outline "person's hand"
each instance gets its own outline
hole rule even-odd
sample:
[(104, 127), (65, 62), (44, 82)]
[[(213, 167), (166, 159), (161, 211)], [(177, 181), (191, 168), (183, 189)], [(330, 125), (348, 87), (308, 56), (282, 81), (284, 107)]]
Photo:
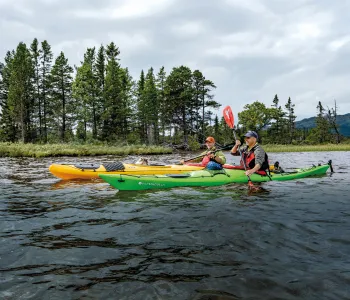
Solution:
[(240, 140), (236, 140), (236, 142), (235, 146), (240, 146), (241, 144)]
[(249, 171), (248, 169), (245, 173), (245, 175), (249, 176), (253, 174), (254, 172), (251, 168)]
[(182, 164), (184, 164), (184, 159), (182, 159), (181, 161), (180, 159), (180, 164), (184, 165)]
[(216, 155), (214, 154), (216, 153), (209, 152), (208, 154), (209, 158), (214, 159)]

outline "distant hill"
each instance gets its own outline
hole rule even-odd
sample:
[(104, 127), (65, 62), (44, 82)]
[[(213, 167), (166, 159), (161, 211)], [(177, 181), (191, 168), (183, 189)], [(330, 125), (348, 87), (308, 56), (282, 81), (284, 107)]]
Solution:
[[(342, 135), (348, 137), (350, 137), (350, 113), (343, 115), (338, 115), (337, 118), (337, 122), (339, 126), (339, 130)], [(307, 118), (300, 121), (295, 122), (296, 128), (311, 128), (315, 127), (315, 121), (316, 117), (310, 117), (312, 118)]]

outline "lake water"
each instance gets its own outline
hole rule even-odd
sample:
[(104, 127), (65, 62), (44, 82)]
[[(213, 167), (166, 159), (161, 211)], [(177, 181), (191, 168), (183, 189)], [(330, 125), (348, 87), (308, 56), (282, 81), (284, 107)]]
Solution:
[[(188, 188), (135, 192), (120, 192), (101, 181), (81, 182), (77, 181), (63, 182), (49, 173), (48, 168), (51, 163), (112, 162), (114, 157), (24, 159), (0, 158), (0, 299), (203, 299), (318, 299), (350, 299), (350, 152), (320, 152), (316, 153), (270, 153), (270, 161), (278, 160), (283, 168), (302, 167), (327, 162), (332, 159), (335, 173), (320, 177), (293, 181), (264, 183), (265, 193), (249, 194), (246, 185), (235, 184), (212, 188)], [(178, 162), (180, 155), (167, 156), (149, 156), (151, 161)], [(238, 158), (227, 155), (229, 163), (238, 163)], [(114, 159), (131, 163), (136, 157)]]

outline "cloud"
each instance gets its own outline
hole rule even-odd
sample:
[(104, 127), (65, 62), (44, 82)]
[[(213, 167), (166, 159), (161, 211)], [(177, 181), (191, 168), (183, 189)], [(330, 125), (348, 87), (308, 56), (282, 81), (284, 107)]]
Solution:
[(90, 20), (93, 19), (121, 19), (136, 18), (154, 15), (154, 14), (161, 13), (172, 3), (172, 0), (149, 0), (145, 1), (141, 0), (126, 0), (122, 1), (111, 2), (107, 7), (98, 10), (94, 9), (84, 9), (78, 8), (69, 12), (68, 14), (78, 18), (82, 18)]
[(4, 58), (6, 51), (14, 49), (21, 40), (30, 44), (35, 37), (42, 41), (46, 39), (51, 45), (56, 57), (63, 50), (71, 65), (79, 65), (87, 47), (98, 47), (114, 41), (120, 50), (121, 64), (128, 67), (134, 79), (138, 79), (141, 69), (146, 70), (152, 66), (156, 71), (164, 65), (168, 74), (174, 66), (184, 65), (201, 70), (205, 76), (216, 84), (217, 88), (214, 92), (217, 101), (224, 105), (231, 104), (237, 113), (243, 109), (244, 105), (259, 100), (270, 106), (274, 95), (278, 94), (282, 107), (291, 96), (298, 119), (315, 115), (318, 100), (331, 107), (336, 98), (340, 114), (350, 112), (350, 103), (348, 99), (350, 95), (350, 66), (348, 59), (350, 52), (350, 34), (347, 13), (350, 9), (350, 1), (306, 0), (283, 1), (279, 0), (210, 0), (196, 1), (174, 0), (107, 0), (95, 1), (77, 0), (73, 1), (63, 0), (0, 0), (0, 59)]

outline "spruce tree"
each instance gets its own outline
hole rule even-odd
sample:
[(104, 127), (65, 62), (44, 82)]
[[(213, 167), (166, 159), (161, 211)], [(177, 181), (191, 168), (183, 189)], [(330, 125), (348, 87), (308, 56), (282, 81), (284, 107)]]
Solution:
[(286, 123), (287, 121), (287, 129), (288, 143), (291, 144), (295, 134), (295, 121), (296, 117), (294, 113), (294, 110), (295, 104), (292, 104), (290, 96), (285, 106), (285, 107), (287, 111), (286, 118), (287, 118)]
[(105, 110), (103, 116), (105, 122), (103, 130), (103, 135), (104, 139), (111, 140), (115, 140), (119, 137), (120, 131), (120, 116), (118, 113), (119, 107), (121, 104), (121, 76), (120, 71), (119, 56), (120, 52), (118, 47), (112, 42), (107, 46), (106, 52), (107, 60), (105, 83), (104, 95), (105, 103)]
[(32, 103), (33, 95), (33, 75), (34, 71), (30, 53), (25, 43), (22, 42), (18, 45), (11, 64), (11, 73), (9, 82), (8, 99), (8, 108), (12, 113), (17, 124), (20, 130), (21, 141), (25, 143), (30, 140), (31, 122)]
[(15, 142), (17, 137), (18, 126), (16, 125), (14, 113), (14, 109), (9, 105), (8, 96), (10, 83), (10, 79), (12, 67), (12, 63), (15, 52), (13, 50), (12, 52), (8, 51), (5, 57), (5, 64), (2, 64), (0, 72), (0, 105), (1, 109), (0, 118), (0, 140), (2, 141)]
[(72, 78), (73, 68), (68, 64), (68, 60), (65, 56), (62, 51), (56, 59), (51, 71), (50, 78), (52, 90), (52, 100), (55, 114), (57, 122), (58, 129), (60, 133), (60, 138), (61, 142), (66, 142), (66, 132), (70, 129), (71, 125), (72, 117), (74, 110), (74, 105), (71, 94), (72, 90)]
[(146, 127), (148, 139), (148, 143), (151, 144), (158, 143), (158, 115), (159, 107), (157, 94), (157, 90), (155, 81), (155, 77), (153, 72), (153, 68), (150, 68), (147, 73), (145, 80), (144, 95), (144, 114), (146, 123)]
[(40, 101), (42, 106), (42, 114), (43, 132), (43, 136), (42, 138), (45, 144), (48, 140), (48, 124), (50, 116), (52, 112), (49, 104), (50, 88), (50, 74), (52, 65), (53, 55), (52, 50), (51, 52), (51, 47), (45, 39), (41, 44), (42, 51), (40, 57), (40, 61), (41, 65), (40, 69), (41, 85), (41, 97)]
[(137, 83), (136, 94), (137, 107), (138, 121), (139, 133), (141, 142), (146, 143), (147, 135), (147, 129), (146, 116), (145, 109), (146, 111), (145, 104), (145, 98), (144, 94), (145, 88), (145, 77), (144, 72), (142, 69), (141, 72), (140, 77)]
[(159, 71), (156, 77), (157, 97), (158, 98), (159, 112), (160, 127), (162, 132), (163, 140), (163, 144), (165, 141), (165, 129), (168, 124), (169, 126), (169, 119), (167, 109), (167, 100), (165, 94), (165, 89), (166, 73), (164, 67), (165, 66), (162, 66)]
[(40, 56), (42, 51), (39, 47), (39, 43), (37, 39), (35, 38), (32, 43), (30, 47), (33, 65), (34, 71), (34, 78), (33, 82), (34, 86), (34, 90), (33, 101), (35, 115), (34, 119), (36, 120), (38, 124), (36, 124), (39, 130), (39, 139), (41, 139), (43, 134), (42, 129), (42, 112), (41, 93), (40, 88), (41, 84), (40, 71)]

